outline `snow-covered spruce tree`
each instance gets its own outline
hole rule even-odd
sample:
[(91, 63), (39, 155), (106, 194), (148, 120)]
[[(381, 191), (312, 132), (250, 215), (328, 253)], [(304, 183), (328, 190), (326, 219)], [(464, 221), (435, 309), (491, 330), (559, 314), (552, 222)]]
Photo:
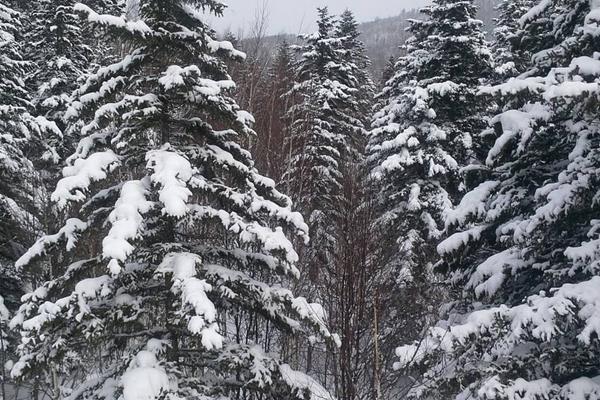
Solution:
[[(374, 86), (367, 70), (371, 63), (359, 38), (358, 25), (351, 11), (346, 10), (336, 22), (330, 42), (339, 58), (332, 60), (330, 75), (344, 86), (345, 98), (340, 98), (328, 105), (335, 109), (335, 113), (323, 118), (343, 140), (343, 144), (335, 161), (340, 174), (340, 185), (334, 209), (324, 210), (331, 224), (330, 229), (333, 234), (334, 246), (318, 276), (311, 283), (323, 303), (331, 324), (337, 331), (342, 332), (341, 347), (323, 356), (326, 361), (322, 368), (332, 385), (338, 399), (352, 400), (371, 395), (371, 366), (369, 359), (371, 352), (367, 350), (369, 333), (372, 328), (368, 313), (372, 303), (368, 297), (369, 273), (366, 263), (370, 238), (368, 234), (370, 211), (364, 207), (365, 194), (362, 164), (367, 137), (366, 127), (371, 113), (374, 94)], [(305, 257), (302, 264), (310, 265), (311, 258)], [(319, 250), (321, 245), (317, 239), (312, 244)]]
[(19, 118), (24, 113), (28, 103), (24, 86), (23, 79), (27, 64), (23, 61), (16, 35), (20, 26), (19, 14), (13, 10), (0, 3), (0, 35), (3, 39), (0, 43), (1, 56), (0, 61), (0, 216), (0, 296), (6, 297), (10, 295), (7, 291), (12, 291), (13, 285), (7, 285), (13, 274), (9, 272), (12, 264), (20, 255), (26, 245), (26, 232), (18, 228), (25, 223), (24, 216), (28, 215), (27, 211), (19, 206), (22, 199), (30, 198), (29, 194), (25, 188), (25, 180), (31, 165), (26, 159), (21, 148), (22, 143), (26, 141), (26, 129), (23, 123)]
[(346, 51), (342, 49), (342, 40), (335, 36), (335, 21), (326, 8), (319, 8), (318, 32), (304, 37), (306, 44), (298, 48), (300, 55), (296, 72), (296, 84), (290, 95), (296, 97), (297, 104), (290, 109), (290, 115), (293, 119), (290, 141), (291, 153), (288, 170), (284, 178), (292, 196), (308, 220), (313, 245), (306, 248), (303, 257), (304, 262), (310, 269), (310, 275), (313, 280), (317, 280), (318, 272), (331, 263), (335, 245), (335, 220), (339, 209), (340, 193), (342, 182), (341, 164), (343, 159), (357, 152), (352, 149), (353, 136), (362, 134), (364, 129), (359, 120), (347, 112), (356, 92), (356, 77), (352, 75), (344, 68), (343, 57)]
[[(0, 297), (1, 301), (0, 310), (2, 346), (0, 359), (6, 361), (14, 349), (7, 344), (6, 313), (16, 311), (21, 293), (21, 282), (13, 264), (34, 240), (39, 228), (37, 214), (39, 197), (36, 188), (40, 182), (32, 161), (38, 155), (37, 151), (42, 147), (42, 137), (47, 137), (56, 133), (55, 126), (42, 118), (35, 118), (28, 112), (32, 109), (24, 79), (31, 66), (22, 56), (22, 15), (0, 2)], [(4, 362), (0, 371), (4, 378)]]
[(502, 0), (497, 7), (499, 15), (495, 21), (494, 38), (492, 49), (494, 55), (495, 71), (500, 81), (502, 81), (520, 74), (526, 71), (530, 65), (531, 54), (525, 50), (524, 45), (521, 41), (522, 37), (522, 33), (520, 22), (521, 17), (528, 12), (534, 4), (534, 0)]
[(411, 21), (410, 31), (413, 35), (405, 45), (407, 54), (399, 59), (394, 77), (389, 81), (380, 96), (383, 106), (374, 116), (372, 133), (368, 149), (368, 158), (379, 216), (372, 229), (379, 233), (379, 253), (373, 261), (381, 266), (380, 287), (382, 303), (386, 305), (380, 318), (382, 325), (384, 353), (391, 353), (394, 347), (403, 341), (417, 338), (432, 313), (437, 291), (431, 277), (431, 266), (437, 262), (436, 246), (442, 237), (444, 212), (461, 198), (463, 191), (460, 170), (470, 164), (474, 156), (473, 143), (482, 126), (482, 109), (476, 97), (480, 79), (491, 72), (491, 59), (481, 29), (482, 22), (474, 19), (476, 9), (471, 1), (437, 0), (421, 11), (429, 18), (421, 21)]
[[(34, 0), (26, 2), (13, 1), (15, 9), (23, 15), (22, 39), (23, 43), (23, 58), (30, 64), (24, 80), (30, 103), (30, 113), (36, 116), (38, 120), (46, 120), (47, 129), (52, 129), (52, 135), (45, 135), (38, 141), (41, 148), (35, 150), (35, 155), (31, 158), (45, 187), (40, 187), (40, 206), (44, 207), (48, 196), (44, 191), (55, 184), (59, 165), (72, 149), (74, 140), (66, 131), (66, 125), (62, 118), (70, 100), (70, 95), (77, 86), (79, 80), (83, 79), (87, 71), (96, 68), (99, 60), (105, 58), (110, 47), (106, 45), (99, 45), (99, 36), (83, 29), (81, 22), (73, 10), (74, 0)], [(122, 7), (121, 0), (89, 0), (86, 4), (94, 4), (97, 9), (116, 11)], [(57, 218), (45, 218), (51, 220)]]
[(517, 37), (514, 43), (514, 51), (530, 55), (532, 59), (528, 66), (527, 74), (531, 76), (535, 75), (544, 76), (548, 73), (550, 69), (559, 65), (568, 64), (575, 55), (572, 44), (574, 32), (582, 26), (584, 17), (589, 9), (589, 1), (567, 0), (559, 3), (552, 1), (547, 2), (534, 1), (530, 10), (519, 19), (519, 24), (521, 28), (517, 30)]
[[(599, 320), (600, 302), (598, 295), (600, 256), (600, 117), (600, 57), (595, 50), (600, 49), (600, 2), (585, 0), (543, 1), (520, 19), (526, 32), (551, 19), (555, 41), (533, 55), (534, 66), (523, 77), (483, 90), (502, 99), (507, 106), (492, 122), (498, 137), (487, 158), (490, 178), (466, 195), (460, 205), (448, 213), (446, 223), (455, 232), (437, 248), (445, 259), (441, 265), (463, 294), (461, 301), (452, 307), (447, 320), (439, 323), (421, 343), (398, 349), (399, 367), (412, 365), (424, 373), (412, 392), (412, 399), (525, 399), (596, 400), (600, 398)], [(536, 76), (540, 70), (549, 73)]]
[[(91, 25), (83, 23), (85, 21), (80, 21), (76, 24), (80, 27), (82, 37), (85, 44), (92, 50), (90, 64), (85, 72), (90, 72), (94, 71), (100, 67), (111, 64), (117, 61), (123, 53), (128, 51), (128, 43), (121, 42), (119, 38), (106, 35), (104, 31), (96, 29)], [(138, 20), (139, 0), (86, 0), (81, 2), (92, 9), (97, 13), (118, 16), (125, 16), (131, 20)], [(78, 131), (79, 127), (75, 128), (75, 124), (72, 123), (68, 125)], [(77, 4), (77, 0), (72, 3)]]
[[(31, 66), (22, 56), (21, 14), (0, 3), (0, 83), (0, 271), (2, 275), (0, 286), (4, 289), (15, 287), (8, 275), (15, 276), (11, 265), (26, 249), (35, 237), (36, 231), (39, 227), (35, 215), (37, 195), (36, 186), (39, 180), (32, 161), (38, 155), (43, 142), (42, 136), (47, 137), (57, 133), (54, 125), (43, 118), (35, 118), (28, 112), (32, 109), (29, 95), (26, 89), (24, 79)], [(14, 304), (15, 294), (0, 293), (7, 300), (7, 304)]]
[(95, 53), (89, 45), (90, 40), (81, 31), (81, 22), (73, 10), (74, 0), (32, 0), (19, 4), (22, 13), (27, 16), (24, 26), (24, 40), (27, 44), (24, 48), (24, 56), (31, 64), (31, 68), (27, 75), (26, 84), (32, 102), (32, 113), (45, 118), (56, 126), (57, 134), (44, 137), (43, 142), (44, 147), (41, 156), (33, 161), (43, 183), (40, 187), (40, 207), (39, 214), (44, 214), (41, 221), (42, 229), (46, 232), (57, 229), (62, 222), (51, 210), (50, 194), (61, 174), (60, 167), (65, 158), (73, 151), (77, 139), (68, 134), (63, 116), (71, 100), (71, 95), (77, 86), (78, 81), (84, 78), (86, 71), (92, 67)]
[[(238, 142), (251, 131), (252, 117), (237, 106), (228, 93), (234, 86), (224, 67), (223, 58), (243, 56), (228, 43), (214, 40), (214, 32), (201, 20), (206, 13), (221, 15), (224, 7), (219, 1), (140, 0), (139, 19), (133, 21), (113, 15), (100, 15), (81, 3), (74, 7), (90, 24), (129, 45), (130, 50), (119, 61), (99, 69), (76, 91), (76, 100), (65, 115), (70, 120), (85, 120), (80, 141), (52, 197), (71, 217), (57, 233), (42, 237), (17, 263), (25, 271), (51, 256), (61, 261), (50, 279), (24, 297), (24, 302), (11, 324), (23, 337), (12, 376), (25, 379), (41, 372), (52, 372), (56, 398), (85, 399), (130, 399), (263, 398), (303, 399), (327, 395), (314, 380), (289, 368), (248, 340), (245, 329), (232, 322), (239, 313), (252, 314), (257, 327), (268, 322), (278, 331), (298, 334), (307, 330), (315, 332), (314, 340), (331, 338), (319, 306), (297, 297), (277, 283), (298, 276), (297, 257), (286, 233), (305, 238), (307, 229), (300, 215), (291, 211), (289, 199), (276, 190), (274, 182), (258, 174), (249, 153)], [(58, 384), (60, 376), (70, 376), (69, 387)], [(271, 286), (260, 278), (268, 276)]]
[(397, 57), (392, 55), (388, 59), (382, 71), (381, 76), (381, 80), (380, 82), (381, 88), (384, 88), (389, 80), (393, 78), (396, 72), (396, 69)]
[[(363, 46), (358, 37), (357, 25), (352, 14), (346, 11), (340, 21), (329, 14), (327, 8), (318, 9), (318, 32), (305, 36), (305, 44), (297, 48), (299, 55), (296, 71), (296, 84), (287, 97), (292, 105), (287, 116), (292, 122), (290, 136), (287, 141), (290, 150), (289, 167), (284, 178), (288, 183), (293, 198), (308, 219), (312, 242), (301, 250), (301, 269), (308, 272), (307, 280), (300, 282), (301, 293), (315, 296), (324, 303), (332, 324), (338, 327), (342, 326), (343, 311), (350, 311), (344, 299), (352, 289), (347, 284), (344, 288), (344, 278), (350, 272), (343, 263), (347, 260), (343, 252), (353, 251), (348, 242), (350, 232), (346, 230), (345, 224), (355, 213), (350, 202), (356, 199), (345, 198), (346, 190), (357, 182), (357, 169), (355, 164), (361, 160), (365, 145), (367, 112), (371, 101), (372, 83), (366, 71), (369, 61), (365, 55)], [(308, 347), (306, 353), (295, 352), (300, 364), (314, 370), (335, 385), (336, 393), (341, 396), (341, 390), (349, 390), (348, 386), (340, 387), (342, 381), (329, 379), (330, 374), (341, 367), (337, 362), (341, 359), (324, 348), (315, 349), (314, 353), (327, 352), (313, 356), (313, 347), (301, 346)], [(342, 346), (351, 352), (352, 337), (346, 334)]]
[(352, 11), (346, 10), (340, 16), (334, 32), (334, 37), (339, 38), (342, 51), (339, 70), (347, 76), (339, 80), (352, 90), (343, 110), (347, 115), (354, 117), (354, 121), (350, 121), (352, 126), (347, 136), (347, 151), (355, 152), (348, 158), (348, 162), (356, 162), (361, 160), (364, 154), (367, 136), (366, 130), (369, 124), (375, 92), (374, 84), (368, 71), (371, 63), (366, 53), (364, 45), (360, 40), (360, 34), (357, 22)]
[(76, 89), (78, 79), (84, 77), (93, 60), (93, 52), (83, 36), (81, 29), (81, 22), (73, 10), (74, 0), (34, 0), (27, 3), (29, 22), (29, 27), (26, 38), (29, 44), (26, 53), (27, 59), (35, 64), (35, 68), (28, 78), (28, 84), (34, 94), (33, 102), (39, 115), (43, 115), (55, 122), (64, 130), (63, 116), (70, 101), (70, 95)]

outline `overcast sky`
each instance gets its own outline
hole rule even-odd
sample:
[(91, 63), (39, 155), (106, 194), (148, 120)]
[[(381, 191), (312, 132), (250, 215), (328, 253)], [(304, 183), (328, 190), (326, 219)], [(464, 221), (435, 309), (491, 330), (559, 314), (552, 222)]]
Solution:
[(213, 27), (222, 32), (228, 30), (238, 33), (242, 30), (247, 33), (251, 22), (255, 19), (256, 11), (264, 1), (267, 5), (269, 16), (269, 34), (286, 33), (296, 34), (311, 31), (315, 28), (316, 8), (327, 5), (332, 13), (338, 14), (347, 8), (352, 9), (360, 23), (376, 19), (398, 15), (403, 8), (415, 8), (426, 4), (428, 0), (222, 0), (229, 6), (224, 17), (213, 21)]

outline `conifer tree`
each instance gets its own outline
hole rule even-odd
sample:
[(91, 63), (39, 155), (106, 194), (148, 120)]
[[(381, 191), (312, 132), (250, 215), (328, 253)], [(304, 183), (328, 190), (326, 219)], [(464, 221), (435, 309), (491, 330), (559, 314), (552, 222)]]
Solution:
[(285, 179), (292, 196), (308, 220), (312, 239), (316, 246), (310, 246), (305, 249), (304, 260), (311, 268), (310, 275), (313, 280), (317, 278), (319, 271), (331, 262), (335, 244), (334, 221), (338, 207), (342, 178), (340, 170), (343, 153), (347, 148), (349, 133), (355, 129), (352, 125), (353, 118), (344, 112), (352, 89), (343, 78), (347, 78), (341, 68), (341, 41), (334, 36), (335, 21), (326, 8), (319, 9), (318, 32), (304, 37), (306, 44), (297, 49), (301, 53), (296, 72), (296, 84), (290, 95), (297, 97), (297, 103), (290, 111), (290, 116), (294, 118), (290, 140), (292, 151)]
[[(358, 164), (362, 159), (366, 142), (366, 127), (373, 94), (373, 85), (367, 70), (370, 64), (359, 36), (358, 26), (352, 13), (347, 10), (338, 20), (329, 14), (327, 8), (319, 9), (318, 32), (304, 37), (306, 44), (297, 48), (300, 54), (296, 72), (296, 83), (288, 96), (293, 105), (288, 114), (292, 121), (291, 134), (287, 141), (291, 154), (285, 178), (290, 185), (292, 196), (307, 216), (311, 234), (311, 243), (302, 249), (301, 264), (308, 272), (309, 280), (301, 283), (304, 293), (313, 294), (326, 304), (326, 310), (332, 323), (341, 328), (344, 323), (348, 327), (341, 343), (344, 361), (329, 349), (318, 349), (328, 352), (320, 358), (320, 365), (310, 365), (311, 354), (306, 355), (308, 368), (316, 368), (326, 379), (333, 370), (344, 370), (344, 379), (336, 379), (335, 386), (337, 395), (346, 398), (356, 392), (350, 385), (361, 385), (353, 379), (352, 364), (360, 350), (356, 345), (356, 338), (352, 332), (356, 326), (364, 324), (364, 320), (350, 319), (356, 308), (348, 305), (347, 301), (353, 290), (358, 290), (358, 277), (355, 285), (349, 285), (349, 279), (363, 264), (350, 258), (359, 252), (358, 237), (350, 237), (350, 219), (357, 216), (358, 194), (353, 191), (358, 188), (359, 176)], [(313, 353), (310, 346), (307, 353)]]
[(0, 2), (0, 335), (1, 385), (4, 390), (7, 378), (5, 374), (5, 366), (14, 351), (15, 338), (7, 328), (8, 315), (16, 310), (22, 290), (20, 277), (14, 267), (14, 262), (33, 241), (40, 227), (37, 217), (39, 195), (37, 189), (39, 178), (33, 162), (42, 143), (42, 138), (56, 133), (55, 127), (43, 118), (35, 118), (28, 112), (32, 109), (25, 83), (25, 77), (32, 65), (23, 59), (23, 50), (21, 14)]
[[(0, 133), (0, 200), (0, 264), (3, 273), (7, 269), (9, 264), (17, 258), (26, 240), (24, 232), (20, 232), (19, 227), (25, 224), (28, 212), (19, 205), (21, 199), (26, 199), (31, 197), (25, 187), (25, 180), (32, 168), (31, 164), (25, 159), (22, 148), (28, 137), (28, 131), (23, 119), (24, 115), (29, 104), (24, 84), (24, 76), (28, 65), (23, 59), (18, 41), (19, 30), (20, 26), (19, 14), (15, 11), (0, 3), (0, 35), (3, 39), (0, 43), (1, 54), (0, 61)], [(5, 274), (1, 280), (7, 279)], [(6, 296), (5, 292), (0, 294)]]
[(385, 87), (388, 81), (393, 78), (395, 74), (396, 68), (397, 57), (393, 56), (390, 56), (387, 61), (382, 71), (380, 84), (381, 88)]
[(379, 283), (384, 309), (380, 319), (384, 353), (389, 352), (402, 340), (416, 339), (436, 311), (438, 291), (431, 276), (432, 266), (439, 260), (435, 250), (442, 237), (444, 226), (443, 215), (453, 204), (461, 199), (464, 188), (460, 171), (474, 161), (477, 135), (482, 127), (481, 108), (476, 97), (481, 77), (491, 72), (491, 59), (481, 29), (482, 22), (475, 19), (476, 9), (471, 1), (437, 0), (421, 11), (429, 18), (411, 22), (410, 31), (413, 35), (405, 45), (406, 55), (399, 59), (394, 77), (390, 79), (380, 95), (384, 105), (375, 113), (368, 151), (378, 217), (372, 229), (378, 233), (379, 252), (372, 257), (380, 266)]
[(341, 149), (338, 163), (341, 176), (341, 188), (336, 212), (332, 221), (335, 234), (335, 245), (330, 263), (317, 281), (319, 296), (324, 299), (331, 324), (341, 333), (341, 347), (330, 354), (330, 359), (334, 360), (329, 368), (335, 375), (335, 392), (338, 398), (351, 400), (372, 394), (370, 352), (368, 348), (368, 338), (372, 327), (369, 315), (372, 303), (368, 297), (369, 273), (367, 262), (370, 240), (368, 233), (370, 210), (366, 205), (366, 191), (364, 185), (363, 161), (367, 137), (367, 132), (374, 94), (374, 86), (368, 70), (371, 64), (361, 41), (357, 23), (352, 12), (347, 9), (338, 19), (332, 36), (339, 41), (339, 80), (349, 87), (347, 101), (336, 103), (341, 112), (353, 118), (350, 129), (341, 127), (340, 132), (345, 133), (345, 147)]
[(345, 151), (356, 153), (347, 161), (355, 162), (362, 158), (367, 137), (366, 130), (369, 124), (369, 119), (372, 109), (375, 89), (368, 70), (371, 64), (366, 52), (364, 45), (360, 40), (358, 25), (353, 13), (349, 10), (345, 10), (341, 15), (335, 29), (334, 36), (340, 40), (341, 53), (340, 70), (346, 76), (340, 80), (351, 89), (351, 95), (344, 110), (347, 115), (354, 117), (354, 129), (350, 129), (349, 137), (346, 141), (349, 149)]
[(223, 59), (244, 57), (230, 43), (214, 40), (215, 33), (202, 21), (206, 13), (221, 16), (225, 5), (217, 1), (139, 0), (139, 19), (131, 20), (121, 16), (100, 14), (80, 3), (74, 7), (95, 29), (129, 44), (129, 50), (114, 63), (97, 69), (75, 93), (76, 100), (64, 114), (68, 121), (84, 121), (77, 150), (70, 158), (52, 198), (71, 217), (57, 233), (41, 237), (16, 264), (26, 272), (51, 256), (60, 261), (52, 277), (27, 295), (11, 325), (24, 337), (12, 375), (22, 379), (44, 372), (75, 377), (72, 389), (55, 383), (53, 389), (57, 398), (83, 399), (236, 398), (295, 398), (328, 397), (319, 384), (287, 366), (251, 343), (244, 325), (236, 325), (237, 315), (254, 315), (253, 325), (264, 327), (267, 322), (280, 331), (297, 334), (310, 330), (324, 340), (331, 340), (320, 307), (294, 295), (279, 284), (298, 275), (297, 256), (287, 235), (305, 238), (307, 229), (300, 215), (291, 211), (290, 200), (275, 189), (275, 183), (256, 172), (250, 153), (239, 144), (243, 138), (252, 134), (252, 117), (234, 102), (229, 91), (235, 87), (225, 68)]
[[(29, 113), (32, 108), (29, 95), (25, 85), (25, 77), (32, 65), (25, 60), (22, 54), (22, 15), (0, 2), (0, 35), (3, 39), (0, 43), (0, 198), (0, 271), (3, 291), (16, 287), (16, 278), (12, 264), (25, 250), (34, 237), (39, 226), (36, 216), (37, 202), (38, 198), (36, 188), (39, 178), (33, 162), (43, 142), (42, 138), (57, 134), (56, 126), (42, 117), (35, 118)], [(8, 304), (15, 304), (17, 293), (0, 292)]]
[(532, 0), (502, 0), (497, 7), (499, 17), (495, 20), (496, 26), (494, 30), (494, 38), (493, 47), (494, 59), (496, 66), (496, 73), (500, 79), (506, 79), (524, 72), (529, 66), (531, 55), (523, 47), (521, 40), (522, 33), (521, 29), (520, 20), (523, 15), (528, 12), (534, 3)]
[(35, 0), (28, 3), (28, 15), (31, 19), (26, 39), (31, 44), (27, 51), (26, 58), (35, 64), (35, 69), (27, 81), (31, 88), (31, 92), (35, 94), (34, 103), (38, 114), (43, 115), (59, 124), (64, 129), (63, 116), (70, 101), (69, 97), (76, 87), (78, 79), (84, 76), (93, 61), (93, 51), (86, 42), (80, 27), (81, 23), (73, 8), (75, 1), (71, 0)]
[(47, 214), (44, 219), (44, 230), (56, 228), (56, 215), (49, 215), (50, 204), (49, 196), (60, 174), (61, 165), (77, 141), (66, 130), (66, 125), (63, 116), (71, 100), (71, 95), (77, 86), (78, 80), (82, 79), (88, 70), (92, 69), (95, 53), (90, 46), (92, 42), (81, 29), (81, 22), (73, 9), (75, 0), (33, 0), (20, 4), (20, 8), (27, 19), (24, 40), (27, 44), (23, 55), (31, 64), (31, 68), (27, 75), (26, 86), (30, 96), (32, 113), (46, 119), (55, 126), (57, 134), (43, 138), (43, 151), (40, 158), (35, 160), (35, 167), (43, 181), (43, 186), (40, 190), (40, 213)]
[[(497, 138), (487, 157), (488, 178), (466, 195), (461, 203), (447, 214), (446, 225), (454, 233), (437, 248), (443, 258), (442, 269), (462, 294), (462, 299), (451, 307), (446, 320), (440, 321), (420, 343), (398, 349), (400, 368), (411, 364), (423, 373), (411, 393), (411, 398), (536, 399), (600, 399), (598, 344), (599, 227), (597, 217), (599, 213), (600, 167), (599, 94), (600, 60), (597, 52), (600, 21), (600, 3), (584, 0), (556, 1), (543, 1), (522, 16), (523, 31), (533, 36), (523, 38), (532, 45), (533, 65), (519, 78), (483, 90), (499, 99), (504, 109), (491, 122)], [(549, 21), (553, 28), (544, 40), (534, 32)]]

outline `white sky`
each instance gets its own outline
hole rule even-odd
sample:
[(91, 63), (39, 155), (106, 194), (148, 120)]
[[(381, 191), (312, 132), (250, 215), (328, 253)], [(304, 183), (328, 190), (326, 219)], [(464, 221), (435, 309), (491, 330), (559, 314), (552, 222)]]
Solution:
[(212, 24), (214, 28), (221, 32), (228, 30), (238, 33), (243, 32), (247, 33), (254, 18), (264, 1), (268, 10), (269, 18), (269, 34), (288, 33), (294, 34), (308, 32), (314, 30), (316, 17), (316, 7), (328, 6), (331, 13), (338, 14), (347, 8), (351, 9), (355, 14), (359, 22), (364, 22), (376, 19), (398, 15), (405, 8), (417, 8), (426, 4), (428, 0), (222, 0), (229, 6), (223, 18), (213, 19)]

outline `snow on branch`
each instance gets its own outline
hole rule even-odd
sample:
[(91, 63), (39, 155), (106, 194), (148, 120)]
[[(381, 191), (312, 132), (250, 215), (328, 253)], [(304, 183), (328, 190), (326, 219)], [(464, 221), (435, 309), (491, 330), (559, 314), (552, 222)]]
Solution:
[(161, 149), (148, 152), (146, 158), (147, 162), (147, 168), (153, 171), (151, 178), (152, 182), (160, 185), (159, 195), (159, 199), (164, 206), (163, 210), (163, 214), (175, 217), (183, 217), (188, 211), (188, 200), (193, 193), (188, 189), (187, 184), (192, 178), (194, 174), (194, 170), (190, 162), (183, 156), (171, 150), (171, 146), (168, 144)]
[(305, 393), (308, 392), (308, 400), (334, 400), (333, 396), (315, 380), (309, 376), (301, 372), (293, 370), (288, 364), (283, 364), (278, 367), (283, 379), (292, 389), (298, 397), (305, 398)]
[(459, 205), (454, 208), (449, 208), (445, 210), (445, 218), (444, 218), (446, 227), (452, 226), (458, 224), (464, 224), (470, 216), (480, 218), (485, 216), (486, 212), (486, 202), (490, 196), (500, 183), (499, 181), (487, 181), (482, 183), (477, 187), (464, 195)]
[(115, 27), (125, 29), (130, 32), (141, 34), (145, 36), (153, 32), (151, 28), (142, 20), (130, 21), (125, 18), (106, 14), (98, 14), (85, 4), (78, 3), (74, 5), (74, 11), (81, 13), (87, 17), (87, 21), (98, 25)]
[(128, 241), (137, 238), (143, 225), (143, 214), (147, 213), (152, 207), (153, 203), (146, 199), (149, 182), (139, 181), (127, 181), (122, 187), (120, 196), (115, 205), (114, 209), (109, 216), (112, 227), (102, 243), (103, 249), (103, 257), (110, 259), (109, 268), (112, 274), (118, 274), (120, 271), (119, 261), (124, 262), (134, 249), (133, 245)]
[(72, 166), (64, 167), (63, 172), (64, 178), (59, 181), (55, 190), (51, 196), (52, 201), (56, 202), (59, 208), (63, 208), (71, 201), (79, 202), (85, 199), (85, 193), (93, 182), (103, 180), (107, 178), (107, 173), (111, 171), (120, 164), (120, 158), (111, 150), (107, 150), (103, 152), (94, 153), (85, 159), (77, 159)]
[(172, 389), (173, 382), (170, 381), (166, 371), (159, 363), (155, 354), (149, 350), (142, 350), (135, 355), (128, 369), (122, 376), (120, 380), (123, 387), (123, 400), (157, 399), (168, 390)]
[(47, 235), (37, 240), (35, 244), (30, 247), (25, 254), (20, 257), (15, 264), (18, 269), (28, 265), (34, 259), (43, 255), (44, 255), (48, 248), (62, 240), (66, 240), (66, 250), (71, 251), (77, 243), (79, 234), (86, 230), (88, 226), (87, 223), (75, 218), (73, 218), (66, 221), (65, 225), (60, 229), (58, 233), (51, 235)]
[(562, 326), (567, 323), (578, 328), (577, 340), (584, 346), (592, 346), (594, 338), (600, 336), (600, 293), (597, 289), (600, 285), (600, 276), (595, 276), (589, 280), (572, 284), (566, 284), (552, 291), (550, 296), (543, 292), (528, 298), (526, 303), (512, 307), (502, 306), (471, 312), (463, 322), (446, 329), (439, 327), (430, 328), (425, 340), (419, 343), (399, 347), (396, 352), (400, 359), (395, 368), (404, 368), (409, 362), (419, 362), (429, 353), (439, 351), (452, 354), (456, 346), (463, 346), (476, 340), (483, 335), (493, 334), (501, 321), (510, 325), (510, 329), (506, 335), (501, 338), (503, 352), (507, 355), (523, 343), (531, 341), (548, 342), (559, 338), (563, 333)]
[(476, 267), (475, 271), (466, 285), (467, 289), (474, 289), (476, 297), (480, 297), (484, 295), (492, 296), (498, 291), (508, 275), (513, 275), (520, 270), (531, 265), (533, 262), (525, 260), (520, 249), (516, 248), (510, 248), (499, 253), (492, 255), (482, 263)]
[(492, 166), (508, 144), (514, 139), (520, 137), (517, 152), (518, 154), (525, 150), (527, 144), (533, 133), (533, 128), (541, 121), (547, 121), (552, 117), (551, 109), (547, 106), (537, 103), (533, 104), (529, 104), (524, 107), (524, 111), (516, 110), (510, 110), (502, 113), (492, 119), (490, 125), (500, 124), (502, 129), (502, 133), (496, 140), (495, 144), (489, 152), (486, 161), (487, 165)]
[(203, 280), (197, 278), (197, 266), (201, 265), (202, 261), (199, 256), (191, 253), (170, 253), (164, 258), (157, 271), (160, 274), (170, 273), (173, 277), (173, 282), (172, 291), (180, 295), (183, 306), (192, 307), (194, 315), (190, 316), (188, 320), (188, 330), (193, 334), (200, 335), (202, 339), (202, 345), (208, 350), (221, 348), (223, 344), (223, 338), (220, 333), (216, 320), (217, 316), (217, 311), (214, 305), (207, 295), (208, 292), (212, 291), (212, 286)]
[(481, 237), (482, 233), (489, 228), (489, 225), (479, 225), (462, 232), (458, 232), (452, 235), (439, 244), (437, 248), (438, 254), (444, 256), (459, 250), (459, 249), (473, 241), (478, 241)]

